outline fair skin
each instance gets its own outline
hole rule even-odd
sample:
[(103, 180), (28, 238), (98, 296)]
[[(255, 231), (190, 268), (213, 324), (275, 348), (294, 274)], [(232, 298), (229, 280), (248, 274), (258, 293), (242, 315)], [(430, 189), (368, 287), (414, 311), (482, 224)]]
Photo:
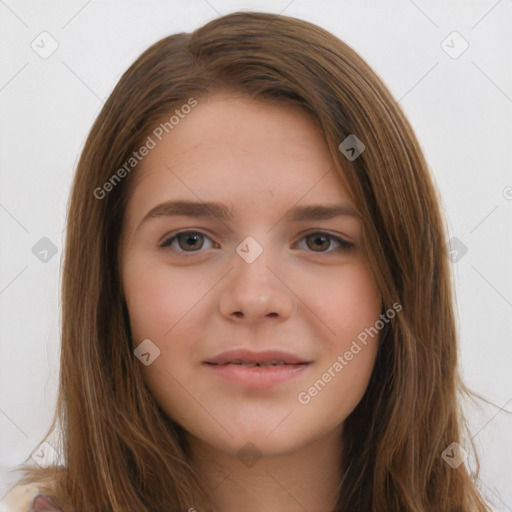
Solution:
[[(378, 346), (378, 336), (343, 365), (342, 371), (332, 372), (333, 364), (347, 351), (360, 332), (377, 322), (381, 309), (381, 297), (364, 260), (359, 243), (362, 227), (357, 211), (335, 173), (327, 148), (313, 121), (298, 107), (272, 105), (240, 97), (219, 94), (203, 99), (139, 164), (126, 210), (120, 252), (123, 287), (130, 317), (134, 348), (147, 338), (161, 351), (159, 357), (143, 369), (145, 381), (161, 408), (186, 430), (192, 452), (192, 462), (210, 493), (215, 510), (225, 512), (327, 511), (334, 506), (339, 480), (343, 422), (362, 398), (370, 377)], [(266, 350), (279, 350), (298, 359), (287, 365), (255, 367), (246, 361), (212, 362), (220, 353), (233, 348), (247, 350), (257, 358)], [(143, 220), (154, 207), (168, 201), (213, 202), (223, 205), (232, 214), (223, 218), (191, 211), (161, 210)], [(335, 216), (304, 214), (292, 219), (292, 209), (311, 206), (344, 206)], [(297, 399), (331, 368), (330, 377), (324, 377), (325, 386), (305, 403)], [(239, 245), (250, 235), (263, 251), (258, 255), (256, 245)], [(283, 380), (264, 381), (269, 374), (281, 375), (290, 369)], [(216, 370), (233, 368), (233, 379)], [(258, 256), (252, 261), (242, 257), (244, 253)], [(202, 504), (189, 504), (200, 512)], [(176, 232), (190, 232), (176, 238)]]

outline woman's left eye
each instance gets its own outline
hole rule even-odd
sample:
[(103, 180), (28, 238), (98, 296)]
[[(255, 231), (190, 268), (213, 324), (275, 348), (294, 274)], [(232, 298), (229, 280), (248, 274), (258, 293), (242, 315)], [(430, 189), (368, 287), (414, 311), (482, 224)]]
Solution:
[[(313, 252), (330, 252), (338, 248), (345, 249), (350, 249), (354, 247), (354, 244), (345, 240), (340, 237), (323, 232), (315, 232), (305, 236), (300, 240), (298, 245), (304, 241), (307, 248)], [(304, 249), (303, 245), (297, 248)]]
[[(179, 252), (198, 252), (202, 249), (210, 249), (219, 246), (214, 243), (210, 237), (203, 233), (195, 231), (185, 231), (175, 234), (164, 240), (160, 245), (161, 248), (170, 247)], [(334, 235), (323, 232), (315, 232), (302, 237), (296, 245), (296, 248), (316, 252), (330, 252), (338, 248), (347, 249), (354, 247), (354, 244)]]

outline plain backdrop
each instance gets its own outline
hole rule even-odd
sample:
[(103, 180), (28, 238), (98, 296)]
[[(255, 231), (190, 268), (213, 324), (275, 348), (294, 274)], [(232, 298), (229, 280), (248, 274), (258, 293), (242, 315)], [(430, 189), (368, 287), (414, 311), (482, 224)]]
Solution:
[[(157, 1), (44, 1), (0, 0), (0, 120), (1, 178), (0, 201), (1, 259), (0, 288), (1, 328), (0, 363), (0, 501), (20, 475), (7, 473), (31, 454), (48, 428), (54, 410), (59, 369), (59, 281), (67, 199), (76, 163), (90, 127), (123, 71), (151, 44), (172, 33), (189, 32), (220, 15), (239, 10), (260, 10), (307, 19), (334, 33), (360, 53), (386, 83), (406, 113), (423, 148), (441, 194), (454, 252), (452, 267), (456, 286), (462, 373), (468, 385), (499, 406), (512, 411), (512, 325), (512, 67), (512, 1), (436, 1), (416, 0), (386, 1), (229, 1), (225, 0)], [(482, 458), (479, 484), (496, 511), (512, 511), (512, 415), (496, 407), (467, 404), (470, 432)], [(39, 249), (53, 244), (56, 252), (41, 256)], [(58, 45), (52, 55), (39, 55), (53, 46)]]

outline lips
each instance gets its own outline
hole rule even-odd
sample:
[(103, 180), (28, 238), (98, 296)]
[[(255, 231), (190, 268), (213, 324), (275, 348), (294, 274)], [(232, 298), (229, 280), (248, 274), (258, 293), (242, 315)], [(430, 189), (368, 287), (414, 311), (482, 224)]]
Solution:
[(221, 353), (203, 362), (203, 366), (211, 375), (242, 388), (257, 390), (268, 390), (293, 380), (304, 373), (312, 362), (292, 353), (281, 350), (269, 350), (257, 352), (244, 349), (233, 349)]
[(270, 350), (255, 352), (244, 349), (236, 349), (223, 352), (203, 362), (206, 364), (215, 365), (226, 365), (230, 364), (237, 365), (242, 365), (252, 367), (258, 366), (263, 367), (269, 366), (294, 365), (303, 365), (311, 362), (295, 354), (280, 350)]

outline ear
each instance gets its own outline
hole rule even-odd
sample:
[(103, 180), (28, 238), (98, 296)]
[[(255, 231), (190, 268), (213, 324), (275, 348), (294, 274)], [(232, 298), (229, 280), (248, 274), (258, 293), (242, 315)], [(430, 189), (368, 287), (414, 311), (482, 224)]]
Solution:
[(42, 494), (37, 494), (34, 498), (30, 508), (28, 512), (63, 512), (61, 508), (54, 504), (54, 503), (49, 496)]

